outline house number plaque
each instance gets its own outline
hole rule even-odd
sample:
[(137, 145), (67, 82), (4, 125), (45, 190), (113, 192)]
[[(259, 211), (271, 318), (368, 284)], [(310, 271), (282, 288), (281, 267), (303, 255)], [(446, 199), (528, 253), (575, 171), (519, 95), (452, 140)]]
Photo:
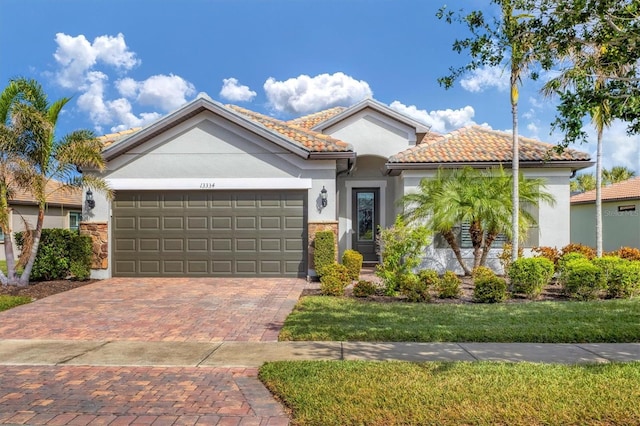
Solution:
[(215, 187), (215, 183), (211, 182), (201, 182), (200, 185), (200, 189), (212, 189)]

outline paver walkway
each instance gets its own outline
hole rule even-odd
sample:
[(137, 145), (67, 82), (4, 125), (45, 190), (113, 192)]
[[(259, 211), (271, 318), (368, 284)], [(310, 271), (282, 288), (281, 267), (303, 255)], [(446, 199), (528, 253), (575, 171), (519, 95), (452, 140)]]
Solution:
[[(218, 342), (222, 341), (275, 342), (281, 327), (307, 283), (299, 279), (119, 279), (101, 281), (0, 313), (0, 342), (12, 339), (33, 339), (34, 344), (45, 339), (64, 349), (65, 341), (118, 343), (123, 342)], [(287, 414), (257, 378), (257, 368), (121, 366), (70, 365), (0, 365), (0, 424), (54, 425), (125, 425), (134, 424), (171, 425), (207, 425), (278, 426), (290, 424)]]

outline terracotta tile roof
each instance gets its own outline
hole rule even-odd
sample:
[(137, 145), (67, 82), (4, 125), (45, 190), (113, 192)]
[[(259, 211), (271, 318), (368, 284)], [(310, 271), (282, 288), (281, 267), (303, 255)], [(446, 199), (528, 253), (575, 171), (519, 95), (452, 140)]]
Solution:
[[(640, 199), (640, 177), (636, 177), (631, 179), (606, 186), (602, 188), (601, 196), (603, 201), (607, 201), (631, 199)], [(570, 200), (572, 204), (594, 202), (596, 197), (596, 191), (595, 190), (588, 191), (578, 194), (572, 196)]]
[(418, 143), (419, 144), (425, 143), (429, 143), (437, 140), (443, 137), (443, 135), (439, 133), (432, 131), (428, 131), (430, 132), (425, 133), (423, 137)]
[(342, 112), (347, 108), (343, 107), (334, 107), (332, 108), (314, 113), (301, 117), (288, 121), (287, 124), (294, 125), (304, 128), (311, 129), (320, 123), (326, 121)]
[[(62, 184), (57, 181), (49, 181), (46, 188), (46, 192), (48, 195), (48, 204), (69, 206), (81, 208), (82, 204), (82, 191), (80, 188), (62, 189)], [(33, 196), (28, 192), (20, 188), (16, 188), (13, 195), (10, 200), (10, 203), (25, 204), (37, 204)]]
[(130, 136), (135, 133), (142, 129), (142, 127), (133, 128), (114, 133), (106, 134), (97, 138), (99, 140), (103, 142), (103, 148), (109, 147), (111, 145), (118, 142), (123, 139)]
[[(510, 133), (493, 130), (477, 125), (462, 128), (448, 134), (435, 139), (428, 138), (429, 143), (422, 143), (410, 148), (391, 157), (389, 163), (468, 163), (489, 162), (510, 162), (512, 158), (512, 137)], [(590, 161), (590, 156), (585, 153), (569, 149), (560, 154), (553, 150), (554, 145), (527, 138), (520, 137), (520, 162), (561, 161)]]
[(277, 133), (283, 136), (292, 142), (292, 143), (312, 152), (347, 152), (352, 151), (352, 147), (347, 143), (324, 134), (313, 131), (295, 124), (290, 124), (268, 116), (258, 113), (233, 105), (227, 105), (227, 107), (262, 125), (268, 129)]

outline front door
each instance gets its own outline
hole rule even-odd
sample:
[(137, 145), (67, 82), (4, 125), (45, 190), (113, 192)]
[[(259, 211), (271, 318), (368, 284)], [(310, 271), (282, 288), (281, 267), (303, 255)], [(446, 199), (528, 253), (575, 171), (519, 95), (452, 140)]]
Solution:
[(378, 262), (376, 236), (379, 223), (379, 188), (354, 188), (352, 194), (352, 211), (354, 215), (352, 219), (353, 228), (352, 237), (352, 248), (362, 254), (364, 262)]

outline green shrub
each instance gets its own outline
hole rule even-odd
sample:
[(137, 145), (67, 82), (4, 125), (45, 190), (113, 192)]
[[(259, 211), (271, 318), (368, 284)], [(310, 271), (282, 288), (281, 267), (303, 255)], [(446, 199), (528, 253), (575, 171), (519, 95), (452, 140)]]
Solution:
[(418, 276), (425, 284), (428, 288), (435, 288), (440, 280), (440, 278), (436, 270), (432, 269), (426, 269), (422, 270), (418, 273)]
[(474, 278), (474, 282), (473, 301), (480, 303), (498, 303), (507, 299), (507, 285), (505, 279), (502, 278), (495, 275), (482, 274)]
[(483, 266), (479, 266), (475, 268), (474, 268), (472, 272), (472, 276), (475, 282), (476, 279), (488, 277), (492, 277), (496, 275), (494, 271), (490, 268)]
[(436, 286), (437, 294), (439, 298), (456, 298), (460, 296), (461, 292), (461, 281), (459, 277), (452, 271), (446, 271), (445, 273), (439, 281)]
[(350, 282), (349, 274), (347, 268), (343, 265), (335, 263), (324, 267), (324, 273), (320, 279), (320, 289), (322, 294), (333, 296), (343, 296), (346, 288)]
[(329, 230), (327, 231), (318, 231), (315, 236), (314, 243), (314, 260), (315, 270), (318, 276), (321, 277), (325, 274), (324, 268), (335, 263), (336, 259), (335, 244), (335, 236), (333, 232)]
[(584, 254), (577, 252), (571, 252), (560, 257), (557, 264), (557, 271), (561, 277), (564, 272), (565, 268), (565, 264), (570, 261), (578, 259), (588, 259)]
[(359, 280), (353, 287), (353, 295), (356, 297), (365, 297), (373, 295), (377, 292), (377, 286), (373, 282), (365, 280)]
[(628, 263), (628, 261), (620, 258), (621, 257), (608, 255), (600, 258), (595, 258), (591, 260), (593, 264), (601, 269), (604, 275), (604, 280), (608, 283), (611, 272), (616, 266), (624, 263)]
[(406, 296), (409, 302), (426, 302), (430, 300), (431, 296), (429, 292), (429, 287), (426, 281), (421, 279), (417, 274), (407, 274), (401, 277), (400, 289), (402, 294)]
[(640, 261), (624, 261), (614, 264), (612, 268), (609, 270), (607, 278), (607, 297), (612, 298), (630, 298), (640, 294)]
[(361, 271), (363, 262), (363, 258), (362, 254), (355, 250), (349, 249), (344, 252), (342, 259), (342, 264), (348, 268), (349, 275), (352, 280), (358, 280), (360, 276)]
[(576, 258), (578, 259), (569, 260), (565, 262), (560, 279), (565, 294), (574, 299), (583, 300), (587, 300), (596, 299), (601, 291), (606, 287), (606, 282), (602, 270), (587, 259), (583, 258)]
[[(63, 279), (72, 276), (77, 279), (82, 280), (89, 278), (91, 265), (92, 249), (92, 242), (90, 237), (86, 235), (80, 235), (75, 231), (56, 228), (54, 229), (43, 229), (34, 265), (30, 277), (34, 281), (43, 281)], [(19, 250), (23, 248), (24, 237), (23, 233), (15, 233), (16, 239)]]
[(524, 293), (528, 298), (533, 299), (537, 298), (541, 293), (544, 288), (550, 281), (554, 273), (554, 266), (553, 262), (545, 257), (537, 257), (533, 258), (521, 258), (512, 263), (508, 271), (508, 275), (510, 279), (511, 290), (515, 293)]
[(400, 278), (409, 273), (413, 273), (415, 268), (420, 264), (424, 250), (428, 243), (430, 232), (425, 226), (411, 227), (407, 226), (401, 216), (397, 216), (394, 225), (389, 228), (380, 230), (377, 240), (379, 244), (381, 252), (381, 263), (376, 266), (376, 275), (381, 278), (385, 286), (387, 295), (393, 295), (400, 289)]

